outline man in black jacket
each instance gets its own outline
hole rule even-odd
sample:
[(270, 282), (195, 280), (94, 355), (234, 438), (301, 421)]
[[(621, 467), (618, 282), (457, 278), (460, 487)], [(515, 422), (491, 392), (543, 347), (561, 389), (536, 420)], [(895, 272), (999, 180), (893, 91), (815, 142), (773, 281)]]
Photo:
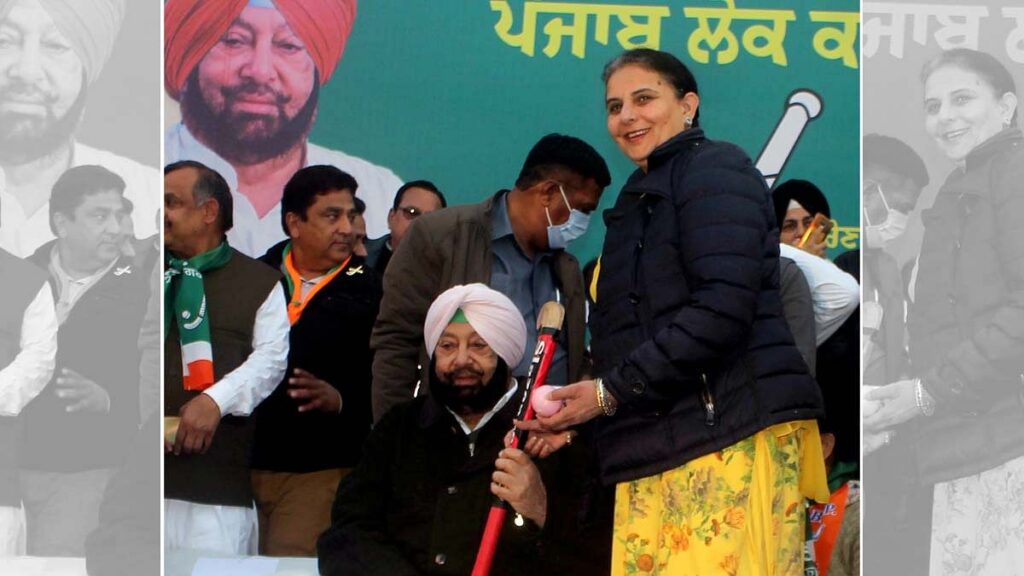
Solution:
[(523, 451), (503, 447), (503, 439), (511, 429), (520, 394), (509, 369), (523, 357), (527, 331), (520, 312), (510, 299), (480, 283), (450, 288), (437, 298), (425, 317), (424, 338), (431, 357), (430, 393), (394, 407), (374, 428), (358, 467), (341, 482), (332, 515), (332, 525), (318, 543), (320, 573), (330, 575), (354, 574), (400, 576), (471, 573), (490, 505), (496, 495), (511, 505), (494, 558), (491, 574), (594, 574), (607, 569), (610, 557), (607, 538), (595, 538), (574, 561), (565, 557), (574, 549), (563, 544), (576, 533), (575, 513), (581, 508), (578, 484), (582, 471), (576, 444), (535, 465)]
[(381, 297), (380, 277), (367, 267), (363, 258), (352, 254), (355, 238), (352, 225), (358, 211), (354, 197), (358, 183), (348, 174), (332, 166), (309, 166), (298, 171), (285, 186), (282, 201), (282, 226), (290, 239), (271, 248), (260, 260), (281, 271), (291, 325), (289, 362), (284, 381), (257, 410), (252, 479), (259, 517), (261, 553), (266, 555), (315, 556), (317, 536), (330, 525), (329, 514), (338, 482), (357, 462), (361, 446), (370, 429), (370, 373), (372, 357), (368, 342)]

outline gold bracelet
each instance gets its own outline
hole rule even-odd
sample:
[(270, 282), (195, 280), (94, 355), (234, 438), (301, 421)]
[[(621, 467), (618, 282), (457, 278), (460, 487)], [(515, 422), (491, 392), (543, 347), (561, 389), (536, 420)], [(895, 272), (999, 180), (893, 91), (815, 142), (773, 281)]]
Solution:
[(615, 414), (617, 407), (612, 405), (608, 398), (606, 397), (607, 391), (603, 384), (603, 379), (599, 378), (595, 380), (596, 383), (597, 397), (599, 406), (605, 416), (611, 416)]

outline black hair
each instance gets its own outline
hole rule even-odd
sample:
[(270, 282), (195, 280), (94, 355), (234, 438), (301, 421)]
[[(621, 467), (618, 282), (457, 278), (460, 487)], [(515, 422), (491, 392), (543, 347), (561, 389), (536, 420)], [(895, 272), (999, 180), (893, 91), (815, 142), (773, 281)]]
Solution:
[[(957, 67), (974, 73), (981, 77), (994, 91), (997, 99), (1008, 93), (1017, 94), (1014, 78), (1000, 61), (988, 53), (965, 48), (955, 48), (940, 53), (927, 62), (922, 69), (920, 81), (924, 84), (933, 73), (939, 69), (948, 66)], [(1011, 124), (1016, 124), (1017, 116), (1016, 108), (1011, 119)]]
[(197, 205), (211, 199), (215, 200), (218, 205), (218, 222), (221, 233), (227, 233), (233, 226), (233, 199), (229, 185), (221, 174), (202, 163), (191, 160), (182, 160), (167, 165), (164, 169), (165, 176), (178, 170), (189, 168), (197, 171), (197, 179), (192, 189), (193, 199)]
[(586, 179), (593, 179), (599, 187), (603, 189), (610, 184), (611, 179), (607, 164), (597, 151), (583, 140), (570, 136), (550, 133), (537, 142), (530, 151), (515, 183), (519, 190), (525, 189), (547, 178), (553, 170), (566, 169)]
[(87, 197), (100, 193), (113, 191), (123, 196), (126, 185), (124, 180), (118, 175), (103, 167), (95, 165), (83, 165), (70, 168), (59, 177), (52, 187), (49, 204), (49, 224), (52, 232), (56, 235), (55, 214), (62, 214), (69, 219), (73, 219), (74, 212), (84, 201)]
[(443, 193), (439, 190), (435, 184), (427, 180), (416, 180), (405, 183), (401, 186), (396, 193), (393, 204), (392, 211), (398, 211), (405, 192), (412, 188), (418, 188), (426, 190), (434, 194), (439, 200), (442, 208), (447, 207), (447, 202)]
[(907, 144), (896, 138), (878, 134), (868, 134), (863, 139), (863, 166), (874, 165), (882, 166), (894, 173), (910, 179), (920, 188), (927, 186), (930, 180), (926, 165), (919, 155)]
[(300, 169), (291, 177), (284, 187), (281, 203), (281, 224), (285, 235), (289, 236), (286, 218), (287, 213), (296, 213), (304, 222), (307, 218), (308, 209), (315, 201), (315, 197), (336, 191), (348, 191), (355, 197), (358, 185), (355, 179), (349, 174), (333, 166), (327, 165), (314, 165)]
[[(697, 82), (693, 74), (685, 64), (673, 55), (667, 52), (646, 48), (637, 48), (624, 52), (607, 63), (602, 72), (602, 82), (606, 85), (613, 74), (622, 68), (631, 65), (639, 66), (662, 76), (672, 85), (677, 97), (681, 99), (688, 93), (693, 93), (699, 97), (699, 92)], [(692, 127), (699, 127), (699, 106), (692, 119)]]

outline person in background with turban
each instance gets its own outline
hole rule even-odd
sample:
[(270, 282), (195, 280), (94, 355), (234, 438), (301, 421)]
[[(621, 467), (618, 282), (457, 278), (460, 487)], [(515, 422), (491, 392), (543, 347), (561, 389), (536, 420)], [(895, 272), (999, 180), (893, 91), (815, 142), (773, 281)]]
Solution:
[(375, 237), (386, 233), (386, 217), (392, 192), (403, 183), (389, 169), (307, 142), (317, 114), (320, 89), (331, 78), (342, 55), (356, 16), (356, 0), (168, 0), (165, 6), (165, 87), (169, 96), (180, 103), (182, 122), (170, 128), (165, 139), (166, 162), (188, 159), (202, 162), (225, 176), (235, 196), (235, 227), (229, 236), (231, 244), (244, 253), (258, 257), (282, 238), (280, 200), (284, 185), (297, 170), (308, 165), (333, 165), (356, 178), (368, 206), (368, 234)]
[[(479, 283), (452, 287), (439, 295), (427, 312), (423, 330), (425, 346), (430, 352), (430, 393), (393, 407), (373, 430), (357, 468), (340, 482), (334, 506), (331, 525), (318, 542), (320, 573), (327, 575), (358, 574), (399, 576), (419, 574), (470, 574), (489, 510), (495, 495), (511, 505), (496, 552), (491, 574), (595, 573), (567, 560), (567, 539), (579, 534), (572, 519), (580, 506), (580, 490), (569, 483), (581, 472), (573, 464), (574, 446), (536, 464), (522, 451), (502, 446), (519, 403), (520, 389), (509, 371), (525, 356), (527, 332), (521, 313), (508, 297)], [(592, 558), (602, 554), (592, 545), (576, 546)]]
[(75, 136), (88, 100), (89, 89), (99, 76), (113, 48), (125, 10), (126, 0), (0, 0), (0, 75), (0, 201), (5, 205), (0, 220), (0, 246), (18, 257), (27, 257), (42, 245), (54, 239), (48, 220), (49, 194), (58, 177), (73, 166), (99, 165), (121, 176), (127, 183), (125, 197), (133, 206), (133, 229), (143, 238), (157, 233), (155, 216), (160, 202), (160, 179), (157, 170), (124, 157), (78, 143)]
[[(820, 213), (831, 219), (830, 208), (827, 199), (818, 187), (809, 181), (793, 179), (779, 184), (772, 193), (776, 217), (779, 225), (780, 243), (797, 246), (816, 215)], [(825, 257), (825, 234), (819, 234), (811, 237), (802, 249), (821, 257)]]

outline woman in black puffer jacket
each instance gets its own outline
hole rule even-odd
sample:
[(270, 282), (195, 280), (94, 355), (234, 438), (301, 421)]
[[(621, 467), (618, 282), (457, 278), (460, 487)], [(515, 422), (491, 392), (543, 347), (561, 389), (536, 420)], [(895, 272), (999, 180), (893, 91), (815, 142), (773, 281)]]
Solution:
[(638, 167), (605, 217), (607, 227), (590, 327), (596, 378), (569, 385), (553, 396), (567, 401), (560, 413), (531, 427), (558, 431), (593, 419), (602, 482), (616, 485), (612, 574), (657, 570), (664, 574), (695, 573), (799, 574), (803, 565), (803, 497), (828, 498), (815, 418), (822, 416), (821, 396), (799, 353), (783, 317), (779, 289), (779, 236), (766, 183), (745, 153), (735, 145), (707, 139), (698, 125), (699, 94), (693, 75), (676, 57), (663, 52), (638, 48), (620, 55), (605, 67), (607, 125), (612, 138)]
[[(887, 443), (898, 425), (897, 441), (910, 443), (917, 458), (907, 464), (920, 480), (920, 493), (927, 499), (934, 486), (930, 547), (926, 536), (905, 553), (930, 557), (930, 574), (1016, 574), (1024, 557), (1024, 510), (1019, 501), (1024, 489), (1024, 410), (1022, 376), (1024, 361), (1024, 140), (1017, 125), (1017, 96), (1013, 77), (992, 55), (957, 48), (936, 56), (923, 70), (925, 127), (942, 151), (958, 165), (942, 187), (932, 207), (921, 214), (926, 229), (911, 286), (913, 301), (908, 322), (912, 371), (916, 378), (896, 382), (868, 393), (865, 408), (865, 447)], [(918, 522), (928, 525), (927, 501)]]

